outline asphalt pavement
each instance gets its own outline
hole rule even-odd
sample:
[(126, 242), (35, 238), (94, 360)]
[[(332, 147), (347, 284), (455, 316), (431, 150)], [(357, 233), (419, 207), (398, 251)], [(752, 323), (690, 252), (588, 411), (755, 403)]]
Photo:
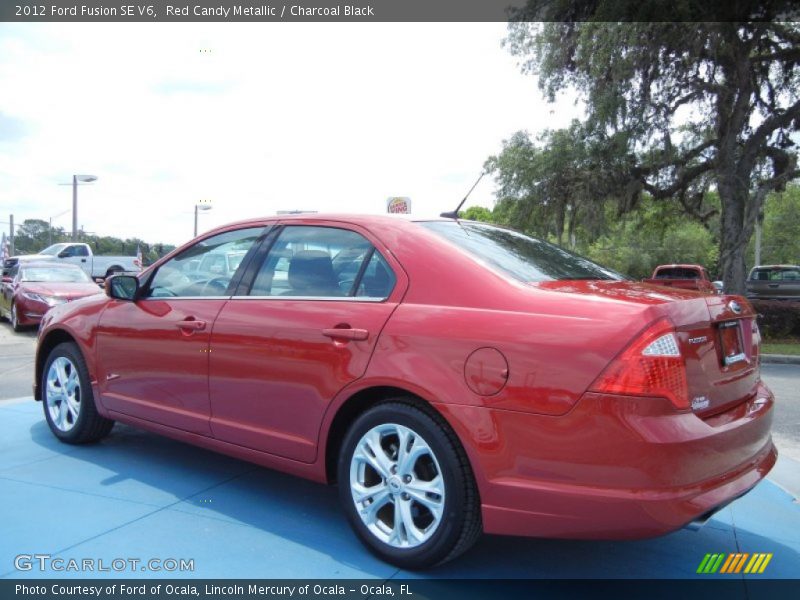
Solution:
[(16, 398), (30, 396), (32, 392), (32, 382), (36, 342), (36, 330), (29, 330), (18, 333), (13, 332), (9, 322), (3, 319), (0, 323), (0, 401)]

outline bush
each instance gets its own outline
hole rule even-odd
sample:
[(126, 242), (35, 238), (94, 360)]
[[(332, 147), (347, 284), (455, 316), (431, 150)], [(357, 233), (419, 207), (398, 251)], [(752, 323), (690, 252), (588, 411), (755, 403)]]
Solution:
[(758, 315), (758, 324), (764, 338), (768, 340), (783, 340), (789, 338), (796, 338), (800, 341), (800, 301), (764, 300), (750, 300)]

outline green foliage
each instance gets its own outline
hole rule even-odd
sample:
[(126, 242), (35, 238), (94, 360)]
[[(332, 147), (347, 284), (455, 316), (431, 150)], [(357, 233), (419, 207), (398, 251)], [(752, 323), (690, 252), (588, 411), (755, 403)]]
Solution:
[[(784, 193), (774, 193), (767, 197), (765, 204), (762, 234), (761, 264), (800, 264), (800, 185), (788, 186)], [(747, 254), (752, 259), (749, 263), (755, 266), (755, 242), (754, 238), (750, 241)]]
[(718, 250), (715, 238), (710, 231), (699, 224), (688, 220), (675, 205), (657, 201), (645, 196), (637, 210), (610, 224), (606, 234), (594, 242), (579, 244), (581, 251), (591, 259), (637, 279), (650, 277), (655, 267), (660, 264), (679, 263), (701, 264), (713, 275), (717, 269)]
[(792, 338), (800, 340), (800, 302), (781, 300), (754, 300), (750, 302), (759, 315), (759, 327), (765, 339), (783, 340)]
[(459, 218), (468, 220), (479, 221), (490, 223), (494, 222), (492, 212), (490, 209), (480, 206), (472, 206), (467, 209), (459, 213)]
[(568, 129), (546, 130), (533, 141), (527, 132), (518, 132), (504, 142), (501, 154), (488, 158), (485, 168), (494, 174), (498, 185), (499, 209), (502, 221), (520, 229), (532, 231), (543, 237), (553, 236), (560, 245), (565, 237), (573, 245), (577, 228), (581, 227), (595, 237), (604, 230), (606, 218), (605, 204), (612, 202), (621, 213), (633, 200), (630, 187), (620, 175), (632, 167), (632, 157), (619, 136), (609, 136), (597, 131), (588, 131), (579, 121), (573, 121)]
[[(538, 74), (540, 87), (551, 101), (564, 89), (578, 90), (587, 105), (587, 121), (581, 126), (586, 135), (572, 139), (577, 148), (587, 136), (610, 139), (626, 150), (618, 153), (618, 182), (627, 179), (626, 194), (631, 201), (619, 205), (624, 209), (634, 208), (639, 195), (646, 192), (657, 200), (672, 200), (688, 215), (708, 227), (719, 211), (720, 262), (728, 291), (744, 292), (745, 250), (766, 195), (781, 190), (800, 174), (792, 133), (800, 130), (800, 24), (780, 16), (797, 9), (791, 0), (778, 0), (766, 4), (746, 0), (724, 9), (758, 17), (718, 21), (696, 18), (706, 10), (684, 2), (670, 4), (668, 10), (684, 17), (687, 22), (652, 17), (666, 11), (653, 1), (571, 0), (531, 0), (515, 14), (506, 43), (512, 53), (521, 58), (523, 70)], [(709, 191), (715, 189), (721, 201), (718, 207), (708, 205)]]

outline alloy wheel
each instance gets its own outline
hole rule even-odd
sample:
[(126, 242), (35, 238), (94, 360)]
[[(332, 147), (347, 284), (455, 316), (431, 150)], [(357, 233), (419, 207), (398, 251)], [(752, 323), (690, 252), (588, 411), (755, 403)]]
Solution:
[(379, 540), (395, 548), (413, 548), (428, 541), (442, 522), (446, 498), (444, 480), (439, 463), (429, 444), (416, 431), (398, 424), (389, 423), (376, 426), (365, 433), (354, 448), (350, 464), (350, 492), (358, 514), (367, 529)]
[(60, 431), (67, 432), (74, 427), (79, 417), (81, 409), (81, 388), (78, 370), (72, 361), (64, 356), (61, 356), (52, 361), (47, 374), (46, 385), (46, 400), (49, 413), (52, 422)]

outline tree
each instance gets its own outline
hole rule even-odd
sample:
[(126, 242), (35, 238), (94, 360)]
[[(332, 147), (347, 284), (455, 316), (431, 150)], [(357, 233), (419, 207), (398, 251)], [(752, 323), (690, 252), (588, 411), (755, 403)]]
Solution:
[(613, 223), (610, 217), (606, 233), (593, 242), (583, 243), (579, 251), (588, 257), (636, 279), (650, 277), (655, 266), (660, 264), (679, 263), (701, 264), (707, 267), (713, 276), (717, 273), (718, 251), (715, 235), (697, 222), (687, 222), (678, 205), (654, 200), (646, 193), (636, 209)]
[(490, 209), (480, 206), (472, 206), (459, 213), (459, 217), (463, 219), (491, 223), (493, 222), (493, 214)]
[[(800, 175), (791, 133), (800, 130), (800, 25), (776, 20), (781, 14), (794, 14), (791, 0), (743, 0), (720, 9), (738, 11), (725, 16), (726, 22), (664, 22), (668, 20), (709, 20), (698, 3), (671, 3), (666, 8), (652, 2), (619, 2), (615, 0), (561, 1), (530, 0), (525, 8), (516, 12), (506, 41), (512, 53), (524, 59), (523, 70), (539, 74), (539, 85), (552, 101), (560, 90), (573, 88), (587, 101), (587, 130), (624, 138), (626, 147), (637, 160), (627, 173), (630, 183), (658, 200), (676, 200), (686, 214), (706, 225), (716, 211), (706, 203), (707, 192), (715, 187), (720, 199), (720, 264), (727, 292), (745, 292), (745, 251), (766, 196)], [(561, 20), (540, 25), (522, 21), (541, 19), (544, 10), (547, 18)], [(756, 19), (733, 22), (744, 14)]]
[(632, 158), (618, 136), (608, 136), (601, 132), (589, 132), (580, 122), (574, 120), (568, 129), (546, 130), (534, 142), (526, 132), (518, 132), (505, 142), (501, 154), (488, 158), (485, 169), (495, 174), (500, 201), (495, 211), (497, 217), (516, 228), (532, 231), (543, 237), (553, 235), (560, 246), (566, 233), (570, 246), (575, 247), (577, 227), (582, 226), (593, 238), (604, 230), (606, 216), (604, 208), (609, 201), (616, 203), (620, 213), (630, 208), (632, 199), (625, 175), (633, 165)]
[(39, 219), (25, 219), (18, 229), (15, 236), (15, 252), (19, 254), (26, 253), (33, 253), (43, 249), (49, 245), (49, 222)]

